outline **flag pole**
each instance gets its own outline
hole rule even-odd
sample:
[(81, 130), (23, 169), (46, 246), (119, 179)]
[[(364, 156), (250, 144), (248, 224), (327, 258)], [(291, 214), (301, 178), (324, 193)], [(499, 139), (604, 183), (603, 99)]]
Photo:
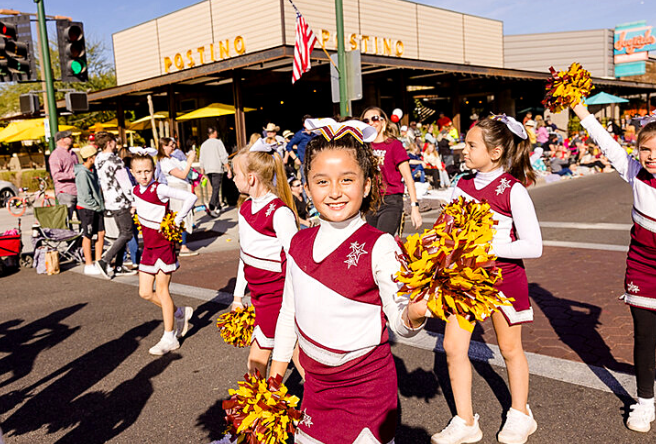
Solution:
[[(321, 43), (321, 47), (323, 51), (326, 55), (330, 63), (336, 68), (339, 74), (339, 69), (338, 67), (332, 59), (330, 55), (325, 48), (323, 41)], [(292, 0), (288, 0), (294, 9), (297, 15), (301, 15), (300, 11), (298, 9)]]
[(347, 87), (347, 70), (345, 69), (346, 61), (344, 38), (343, 7), (342, 0), (335, 0), (336, 22), (338, 46), (338, 57), (339, 69), (338, 68), (339, 78), (340, 106), (340, 115), (343, 117), (350, 115), (349, 109)]

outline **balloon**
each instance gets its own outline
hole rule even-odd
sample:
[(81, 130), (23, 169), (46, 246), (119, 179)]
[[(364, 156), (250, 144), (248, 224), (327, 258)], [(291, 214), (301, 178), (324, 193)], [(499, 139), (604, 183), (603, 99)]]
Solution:
[(395, 108), (397, 109), (394, 109), (390, 118), (392, 122), (397, 123), (400, 121), (403, 116), (403, 111), (399, 108)]

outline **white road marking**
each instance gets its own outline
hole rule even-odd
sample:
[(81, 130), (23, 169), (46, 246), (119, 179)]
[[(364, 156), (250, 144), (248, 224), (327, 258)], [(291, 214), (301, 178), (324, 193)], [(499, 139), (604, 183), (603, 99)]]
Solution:
[(633, 224), (623, 224), (601, 223), (587, 223), (565, 222), (558, 222), (540, 221), (539, 223), (540, 227), (549, 228), (583, 229), (610, 230), (624, 231), (628, 231), (632, 228)]
[[(636, 392), (635, 376), (632, 375), (574, 361), (526, 352), (531, 374), (585, 387), (626, 396), (633, 396)], [(226, 306), (232, 303), (233, 297), (231, 293), (197, 287), (182, 284), (170, 283), (170, 294), (185, 296), (199, 300), (215, 302)], [(444, 353), (443, 344), (443, 334), (422, 330), (412, 338), (403, 338), (396, 335), (389, 329), (391, 342), (410, 346), (428, 351)], [(505, 363), (499, 349), (496, 345), (471, 340), (469, 355), (472, 360), (483, 361), (495, 366), (504, 367)], [(138, 276), (115, 278), (114, 282), (126, 284), (138, 287)], [(83, 274), (83, 265), (71, 269), (74, 271)], [(250, 298), (245, 296), (244, 302), (249, 304)], [(571, 247), (571, 243), (564, 242), (565, 246)]]
[[(529, 365), (529, 369), (531, 374), (572, 384), (625, 396), (634, 396), (636, 392), (636, 384), (634, 375), (614, 371), (601, 367), (578, 362), (529, 352), (525, 352)], [(443, 345), (443, 334), (422, 330), (412, 338), (402, 338), (390, 331), (390, 341), (430, 351), (444, 353)], [(506, 367), (498, 346), (475, 341), (471, 341), (469, 352), (470, 360), (483, 361), (495, 366)]]
[(543, 246), (551, 246), (569, 248), (588, 249), (599, 250), (628, 252), (628, 246), (624, 245), (605, 244), (593, 243), (588, 243), (567, 241), (563, 241), (543, 240)]

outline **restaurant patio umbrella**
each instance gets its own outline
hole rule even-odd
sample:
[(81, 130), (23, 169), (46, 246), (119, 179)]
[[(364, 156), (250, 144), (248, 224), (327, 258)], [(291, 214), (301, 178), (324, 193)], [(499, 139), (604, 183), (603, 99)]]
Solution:
[[(19, 131), (5, 135), (4, 129), (0, 136), (0, 141), (7, 143), (29, 140), (36, 140), (45, 136), (44, 119), (32, 119), (19, 122), (13, 122), (21, 125), (15, 126), (19, 128)], [(68, 130), (79, 133), (79, 129), (73, 126), (67, 125), (59, 125), (59, 131)]]
[(118, 122), (116, 118), (110, 120), (106, 122), (98, 122), (88, 128), (89, 131), (96, 132), (111, 130), (117, 130), (118, 124)]
[[(127, 125), (128, 129), (137, 131), (146, 130), (151, 128), (150, 116), (146, 116), (136, 120)], [(169, 115), (168, 111), (158, 112), (154, 113), (153, 117), (157, 120), (161, 120), (168, 119)]]
[(601, 92), (593, 96), (588, 97), (584, 102), (588, 105), (601, 105), (617, 103), (625, 103), (629, 102), (629, 100), (616, 96), (603, 92)]
[[(197, 119), (213, 117), (217, 117), (225, 115), (230, 115), (235, 114), (235, 107), (232, 105), (217, 103), (213, 103), (207, 106), (188, 113), (178, 117), (176, 120), (180, 121), (185, 120)], [(244, 112), (248, 112), (257, 110), (254, 108), (244, 108)]]

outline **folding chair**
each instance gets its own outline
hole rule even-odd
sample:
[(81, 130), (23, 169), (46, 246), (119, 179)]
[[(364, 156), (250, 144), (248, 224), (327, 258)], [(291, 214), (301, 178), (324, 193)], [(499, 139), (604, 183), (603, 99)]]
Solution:
[(34, 213), (39, 225), (32, 227), (38, 231), (38, 236), (33, 238), (34, 249), (42, 246), (46, 246), (57, 250), (62, 258), (62, 262), (69, 261), (74, 261), (80, 263), (84, 262), (80, 249), (82, 230), (80, 229), (76, 231), (69, 229), (68, 210), (67, 205), (57, 205), (49, 207), (34, 207)]

